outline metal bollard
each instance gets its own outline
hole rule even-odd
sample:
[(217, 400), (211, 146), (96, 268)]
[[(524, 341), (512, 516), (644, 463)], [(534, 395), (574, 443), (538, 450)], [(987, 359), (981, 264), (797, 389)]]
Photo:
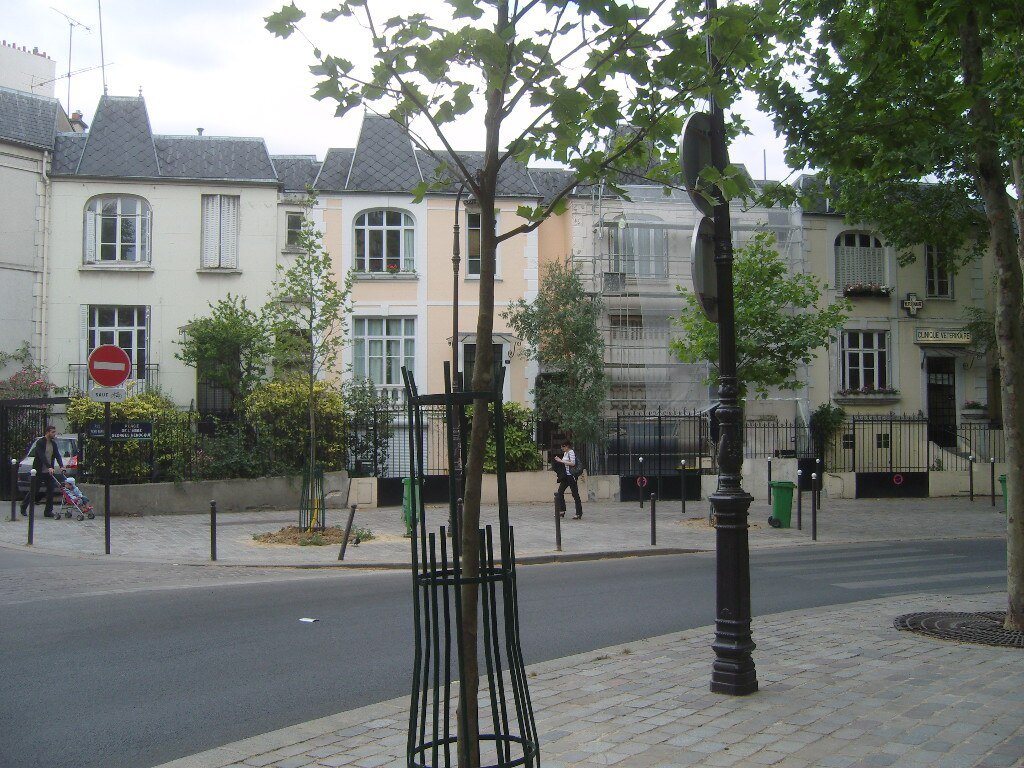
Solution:
[(815, 492), (817, 497), (816, 502), (818, 508), (822, 508), (822, 491), (823, 483), (822, 460), (818, 457), (816, 460), (816, 466), (818, 481)]
[(802, 477), (802, 470), (797, 470), (797, 529), (802, 531), (802, 487), (801, 483)]
[(817, 495), (815, 490), (817, 483), (818, 477), (816, 473), (812, 473), (811, 477), (812, 481), (811, 497), (812, 507), (812, 541), (816, 541), (817, 537)]
[(969, 491), (970, 501), (974, 503), (974, 467), (975, 457), (972, 455), (969, 456)]
[(651, 546), (656, 546), (656, 494), (652, 493), (650, 496), (650, 514), (651, 536)]
[(556, 551), (562, 551), (561, 532), (561, 523), (560, 523), (562, 514), (559, 508), (559, 495), (557, 491), (554, 494), (555, 531), (556, 547)]
[(990, 465), (991, 501), (991, 506), (995, 507), (996, 503), (995, 498), (995, 459), (993, 456), (990, 460)]
[(684, 519), (686, 515), (686, 462), (684, 458), (681, 462), (681, 514)]
[(356, 504), (351, 504), (350, 511), (345, 529), (343, 540), (340, 549), (338, 557), (338, 561), (343, 561), (349, 538), (353, 524), (357, 506)]
[[(639, 488), (640, 504), (640, 508), (642, 512), (644, 505), (644, 495), (642, 485)], [(643, 474), (643, 462), (644, 460), (642, 456), (638, 457), (639, 467), (639, 474), (642, 478)]]
[(210, 500), (210, 557), (211, 561), (217, 561), (217, 506), (215, 500)]
[(12, 458), (11, 461), (11, 501), (10, 518), (11, 522), (15, 522), (16, 518), (16, 503), (18, 495), (17, 490), (17, 470), (18, 464), (17, 460)]
[(27, 543), (29, 546), (33, 545), (34, 531), (34, 516), (36, 496), (38, 491), (37, 471), (33, 468), (30, 472), (30, 490), (29, 507), (28, 526)]
[(772, 488), (771, 484), (772, 480), (772, 461), (771, 457), (768, 457), (767, 462), (767, 471), (768, 493), (768, 498), (769, 506), (773, 505), (772, 504)]

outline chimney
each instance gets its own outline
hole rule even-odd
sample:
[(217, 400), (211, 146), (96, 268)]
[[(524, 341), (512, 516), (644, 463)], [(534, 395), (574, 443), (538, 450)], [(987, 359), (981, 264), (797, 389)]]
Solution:
[(198, 136), (202, 136), (203, 134), (204, 129), (201, 127), (197, 127), (196, 130)]
[(89, 126), (84, 122), (82, 113), (78, 110), (73, 112), (69, 121), (73, 131), (77, 133), (84, 133)]

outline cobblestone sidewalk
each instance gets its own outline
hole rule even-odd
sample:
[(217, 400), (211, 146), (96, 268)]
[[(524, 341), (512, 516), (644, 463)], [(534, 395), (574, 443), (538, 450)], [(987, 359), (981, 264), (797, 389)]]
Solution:
[[(556, 553), (553, 510), (550, 505), (517, 505), (509, 512), (515, 531), (518, 558), (525, 562), (556, 558), (587, 558), (715, 549), (715, 532), (707, 523), (708, 502), (688, 502), (685, 517), (677, 501), (660, 503), (657, 508), (657, 546), (650, 545), (650, 509), (637, 503), (593, 502), (586, 504), (583, 520), (562, 519), (562, 552)], [(818, 518), (818, 541), (838, 543), (1005, 536), (1006, 518), (982, 499), (972, 503), (963, 497), (934, 499), (826, 500)], [(141, 562), (210, 563), (209, 514), (114, 517), (111, 522), (111, 556)], [(338, 566), (338, 546), (281, 546), (256, 544), (252, 534), (275, 530), (298, 521), (298, 512), (246, 512), (219, 515), (217, 548), (219, 564), (257, 566)], [(348, 548), (344, 564), (365, 567), (406, 567), (411, 554), (399, 508), (357, 510), (355, 525), (372, 530), (376, 538)], [(104, 532), (102, 516), (93, 521), (53, 520), (39, 517), (35, 520), (34, 551), (104, 557)], [(812, 543), (809, 494), (804, 495), (803, 530), (797, 530), (795, 510), (792, 529), (776, 530), (766, 525), (770, 507), (764, 501), (755, 502), (751, 509), (750, 545), (752, 549)], [(25, 549), (28, 523), (19, 515), (12, 523), (7, 512), (0, 520), (0, 545)], [(428, 521), (432, 528), (446, 522), (447, 508), (428, 507)], [(347, 510), (328, 510), (327, 525), (345, 525)], [(496, 507), (483, 509), (484, 522), (496, 522)]]
[[(618, 765), (627, 768), (681, 768), (685, 766), (779, 766), (783, 768), (876, 768), (890, 765), (947, 768), (1024, 766), (1024, 658), (1021, 651), (942, 642), (895, 630), (891, 623), (897, 614), (924, 610), (995, 611), (1005, 606), (1004, 594), (969, 596), (918, 595), (865, 602), (843, 607), (792, 612), (754, 620), (759, 692), (744, 698), (709, 694), (712, 629), (704, 627), (527, 667), (536, 712), (543, 768), (561, 768)], [(279, 730), (169, 763), (159, 768), (316, 768), (404, 766), (407, 699), (398, 699)]]

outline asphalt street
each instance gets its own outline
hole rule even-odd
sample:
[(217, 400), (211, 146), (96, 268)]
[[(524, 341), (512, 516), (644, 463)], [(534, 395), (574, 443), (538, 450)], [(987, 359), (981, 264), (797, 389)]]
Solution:
[[(11, 768), (79, 766), (144, 768), (235, 740), (408, 693), (411, 658), (410, 576), (404, 572), (328, 573), (282, 569), (210, 568), (98, 561), (0, 550), (0, 765)], [(529, 663), (710, 624), (714, 617), (714, 557), (708, 553), (522, 567), (518, 570), (523, 650)], [(1005, 543), (997, 538), (788, 548), (753, 553), (751, 575), (756, 642), (758, 615), (940, 588), (944, 592), (992, 590), (1005, 584)]]

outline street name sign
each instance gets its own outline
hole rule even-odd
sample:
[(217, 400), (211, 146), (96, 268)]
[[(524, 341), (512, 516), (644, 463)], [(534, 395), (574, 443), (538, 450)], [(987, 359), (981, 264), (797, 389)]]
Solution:
[[(110, 439), (116, 441), (137, 440), (152, 440), (153, 434), (153, 422), (135, 421), (131, 422), (112, 422)], [(92, 438), (104, 438), (104, 423), (99, 421), (93, 421), (88, 424), (87, 433)]]

